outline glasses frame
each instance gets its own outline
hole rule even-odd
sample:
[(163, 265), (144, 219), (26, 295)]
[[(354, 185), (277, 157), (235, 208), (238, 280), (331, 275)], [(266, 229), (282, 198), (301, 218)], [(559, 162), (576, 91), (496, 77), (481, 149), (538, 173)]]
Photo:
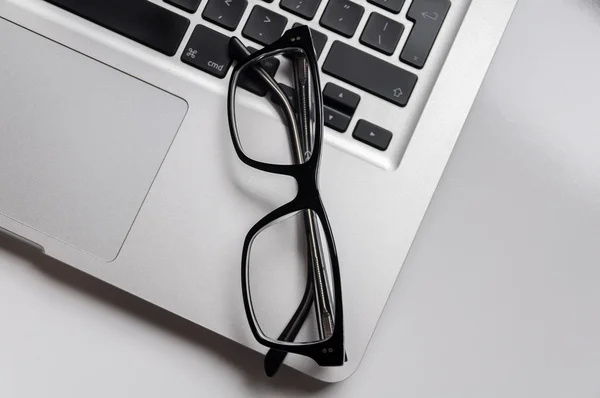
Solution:
[[(241, 161), (251, 167), (268, 173), (289, 176), (297, 181), (298, 191), (294, 199), (271, 212), (256, 223), (246, 235), (243, 246), (241, 266), (242, 293), (245, 310), (249, 325), (256, 340), (261, 344), (274, 350), (301, 355), (311, 358), (321, 366), (342, 366), (345, 361), (343, 312), (341, 281), (338, 256), (330, 224), (320, 194), (318, 180), (323, 141), (323, 100), (317, 59), (309, 27), (302, 26), (287, 31), (280, 39), (247, 57), (244, 61), (237, 63), (233, 70), (229, 85), (227, 104), (228, 118), (231, 136), (235, 151)], [(334, 317), (334, 329), (332, 334), (327, 340), (309, 343), (284, 342), (267, 337), (260, 328), (252, 303), (249, 282), (249, 257), (252, 244), (257, 235), (267, 227), (287, 217), (308, 210), (314, 212), (320, 219), (331, 262), (332, 285), (335, 306)], [(241, 75), (249, 66), (272, 55), (295, 50), (301, 50), (306, 54), (311, 75), (311, 82), (315, 107), (314, 141), (312, 153), (306, 162), (289, 165), (272, 164), (255, 160), (245, 154), (242, 148), (237, 127), (235, 109), (236, 93)], [(299, 307), (285, 329), (293, 328), (296, 333), (304, 321), (307, 311), (301, 311), (308, 301), (306, 293)], [(282, 90), (278, 87), (271, 87), (282, 100), (292, 109)]]

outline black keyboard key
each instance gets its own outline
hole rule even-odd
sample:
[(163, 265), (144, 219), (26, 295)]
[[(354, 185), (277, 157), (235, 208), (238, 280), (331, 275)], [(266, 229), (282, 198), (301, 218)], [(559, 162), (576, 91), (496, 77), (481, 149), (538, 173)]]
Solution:
[(413, 21), (414, 25), (402, 52), (400, 58), (404, 62), (419, 69), (423, 68), (449, 10), (451, 5), (450, 0), (414, 0), (407, 14), (407, 19)]
[(364, 13), (364, 7), (347, 0), (330, 0), (320, 20), (320, 24), (325, 27), (344, 36), (349, 38), (353, 36)]
[(348, 115), (353, 115), (357, 108), (360, 101), (360, 96), (344, 88), (332, 83), (327, 83), (323, 92), (323, 100), (324, 104)]
[(324, 106), (324, 122), (325, 126), (329, 127), (339, 132), (345, 132), (350, 124), (351, 117), (345, 114), (327, 106)]
[[(315, 49), (315, 51), (317, 55), (317, 59), (319, 58), (327, 42), (328, 38), (325, 34), (322, 33), (311, 28), (310, 29), (313, 40), (313, 42)], [(299, 23), (295, 23), (292, 28), (295, 28), (303, 25)]]
[(84, 0), (45, 0), (48, 2), (64, 9), (90, 21), (171, 57), (175, 54), (190, 24), (189, 20), (177, 14), (146, 0)]
[(313, 19), (320, 4), (321, 0), (281, 0), (280, 7), (283, 9), (308, 20), (312, 20)]
[[(197, 10), (201, 2), (201, 0), (164, 0), (165, 2), (181, 9), (190, 13), (195, 13)], [(124, 2), (126, 1), (121, 1)]]
[(355, 48), (339, 41), (335, 41), (323, 65), (324, 72), (393, 103), (400, 106), (406, 106), (418, 79), (416, 75)]
[(229, 37), (199, 24), (194, 30), (183, 52), (181, 59), (183, 62), (219, 78), (225, 77), (231, 65), (232, 60), (229, 54)]
[[(293, 108), (295, 108), (296, 97), (296, 93), (295, 89), (286, 85), (282, 83), (279, 83), (279, 85), (282, 90), (286, 96)], [(281, 105), (279, 98), (276, 94), (272, 93), (271, 96), (271, 100), (276, 104)]]
[(280, 38), (285, 29), (287, 22), (287, 18), (263, 7), (255, 5), (242, 32), (242, 35), (263, 45), (268, 45)]
[(203, 18), (224, 28), (232, 31), (236, 29), (240, 21), (247, 6), (248, 2), (247, 0), (209, 0), (202, 14)]
[(398, 14), (401, 10), (405, 2), (405, 0), (368, 0), (368, 2), (379, 6), (384, 9), (393, 13)]
[(390, 131), (384, 129), (364, 120), (359, 120), (355, 128), (353, 135), (354, 138), (381, 151), (385, 151), (388, 147), (393, 135)]
[(393, 54), (401, 37), (404, 27), (403, 25), (397, 22), (377, 13), (372, 13), (360, 38), (361, 43), (381, 52), (388, 55)]
[[(260, 76), (252, 69), (248, 69), (239, 79), (239, 86), (259, 96), (264, 97), (270, 89)], [(274, 57), (262, 60), (260, 64), (267, 73), (272, 77), (274, 77), (280, 65), (280, 61)], [(249, 47), (250, 52), (253, 53), (257, 51), (255, 48)]]

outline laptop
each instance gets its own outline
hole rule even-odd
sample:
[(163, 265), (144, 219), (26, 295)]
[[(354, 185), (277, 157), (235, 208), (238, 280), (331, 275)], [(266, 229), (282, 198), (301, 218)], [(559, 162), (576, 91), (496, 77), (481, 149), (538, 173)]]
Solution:
[[(315, 378), (333, 383), (347, 378), (358, 368), (414, 237), (513, 10), (517, 0), (139, 0), (0, 0), (0, 233), (26, 242), (37, 250), (256, 351), (267, 352), (250, 333), (243, 306), (240, 277), (241, 248), (247, 231), (267, 213), (270, 205), (263, 195), (284, 195), (296, 188), (273, 189), (269, 179), (241, 163), (234, 152), (228, 127), (226, 96), (233, 63), (226, 48), (233, 35), (247, 45), (257, 49), (275, 40), (294, 25), (310, 26), (323, 84), (325, 134), (319, 186), (336, 242), (342, 280), (345, 340), (348, 361), (343, 367), (321, 367), (306, 357), (288, 354), (285, 364)], [(247, 110), (258, 127), (267, 116), (255, 109)]]

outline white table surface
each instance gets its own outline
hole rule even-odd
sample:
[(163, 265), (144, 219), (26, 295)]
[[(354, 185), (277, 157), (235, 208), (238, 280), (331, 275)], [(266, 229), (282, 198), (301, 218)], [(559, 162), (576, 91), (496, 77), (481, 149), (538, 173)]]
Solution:
[(286, 369), (274, 381), (262, 376), (262, 357), (56, 262), (30, 253), (12, 242), (0, 239), (0, 397), (126, 397), (301, 396), (312, 395), (350, 397), (600, 397), (600, 0), (521, 0), (469, 119), (362, 364), (353, 377), (338, 385), (324, 385)]

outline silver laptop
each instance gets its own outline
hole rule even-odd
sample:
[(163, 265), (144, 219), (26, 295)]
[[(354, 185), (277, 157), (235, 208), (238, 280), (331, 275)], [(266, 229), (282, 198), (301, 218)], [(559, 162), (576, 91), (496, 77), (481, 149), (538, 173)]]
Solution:
[[(285, 364), (316, 378), (332, 382), (348, 378), (358, 367), (431, 198), (517, 0), (73, 0), (0, 0), (0, 232), (25, 241), (44, 253), (256, 351), (267, 352), (252, 336), (242, 302), (240, 271), (242, 245), (248, 230), (276, 204), (296, 189), (294, 185), (249, 168), (238, 159), (232, 146), (227, 120), (226, 91), (233, 64), (226, 46), (233, 35), (255, 49), (274, 41), (297, 23), (310, 26), (321, 70), (326, 127), (320, 179), (321, 192), (336, 241), (342, 278), (347, 362), (343, 367), (321, 367), (307, 357), (288, 355)], [(249, 125), (261, 127), (270, 116), (248, 105)]]

